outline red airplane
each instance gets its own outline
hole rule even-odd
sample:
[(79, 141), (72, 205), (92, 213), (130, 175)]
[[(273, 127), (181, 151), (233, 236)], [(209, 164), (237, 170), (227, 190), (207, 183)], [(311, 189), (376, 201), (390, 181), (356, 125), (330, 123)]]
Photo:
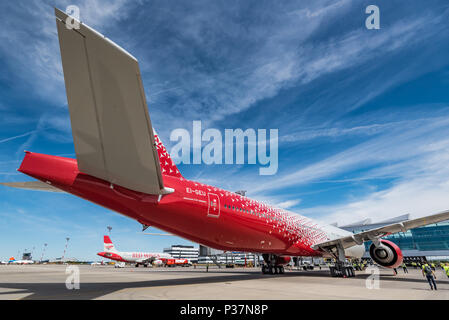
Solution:
[[(121, 262), (126, 262), (134, 264), (137, 267), (142, 264), (145, 267), (156, 262), (156, 264), (175, 264), (175, 259), (171, 255), (164, 253), (140, 252), (121, 252), (116, 249), (109, 236), (105, 235), (104, 238), (104, 251), (98, 253), (96, 254), (100, 256), (109, 259)], [(188, 262), (183, 260), (183, 264)]]
[(157, 135), (153, 132), (137, 60), (124, 50), (102, 35), (82, 23), (78, 30), (65, 25), (68, 15), (55, 9), (64, 75), (76, 155), (76, 159), (27, 152), (19, 171), (38, 180), (33, 182), (7, 183), (3, 185), (28, 189), (66, 192), (120, 213), (138, 221), (145, 227), (152, 226), (200, 244), (225, 251), (240, 251), (262, 253), (265, 262), (262, 268), (262, 273), (282, 273), (291, 256), (334, 257), (337, 263), (330, 272), (338, 276), (353, 276), (352, 268), (345, 264), (345, 257), (360, 258), (364, 252), (363, 242), (371, 240), (370, 254), (374, 261), (383, 266), (393, 268), (402, 263), (402, 252), (394, 243), (381, 239), (386, 235), (449, 219), (449, 211), (354, 234), (332, 226), (324, 225), (297, 214), (273, 207), (229, 191), (186, 179), (181, 174)]

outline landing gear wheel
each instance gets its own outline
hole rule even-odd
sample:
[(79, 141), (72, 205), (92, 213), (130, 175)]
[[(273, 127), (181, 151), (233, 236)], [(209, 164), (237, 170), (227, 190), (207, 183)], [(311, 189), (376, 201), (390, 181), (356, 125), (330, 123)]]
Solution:
[(264, 265), (262, 267), (262, 274), (267, 274), (267, 267), (268, 266)]
[(273, 275), (276, 273), (275, 267), (270, 266), (269, 269), (269, 273)]
[(283, 266), (280, 266), (279, 268), (279, 272), (280, 274), (284, 274), (285, 272), (285, 270)]
[(139, 264), (136, 264), (135, 267), (138, 268), (139, 266)]

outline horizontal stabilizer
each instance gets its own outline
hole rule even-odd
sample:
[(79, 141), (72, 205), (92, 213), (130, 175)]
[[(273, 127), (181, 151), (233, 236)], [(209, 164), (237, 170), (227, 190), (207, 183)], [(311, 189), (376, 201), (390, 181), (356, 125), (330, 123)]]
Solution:
[(150, 194), (164, 194), (172, 192), (164, 187), (160, 164), (140, 73), (138, 62), (133, 56), (107, 38), (84, 24), (77, 21), (79, 28), (75, 29), (65, 23), (72, 17), (55, 8), (56, 19), (67, 95), (77, 162), (80, 172), (93, 176), (132, 190)]
[(41, 191), (52, 192), (56, 192), (65, 193), (65, 192), (52, 186), (52, 185), (39, 181), (31, 181), (27, 182), (18, 182), (4, 183), (0, 183), (0, 185), (2, 185), (15, 188), (29, 190)]

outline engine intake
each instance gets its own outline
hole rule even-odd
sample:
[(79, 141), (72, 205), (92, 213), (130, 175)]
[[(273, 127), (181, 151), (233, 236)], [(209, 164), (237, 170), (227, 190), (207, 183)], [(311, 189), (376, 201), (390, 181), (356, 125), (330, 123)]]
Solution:
[(403, 261), (403, 256), (402, 252), (398, 246), (392, 242), (387, 240), (380, 240), (381, 244), (377, 248), (373, 243), (370, 247), (370, 255), (373, 260), (378, 264), (384, 267), (391, 268), (395, 268), (401, 265)]

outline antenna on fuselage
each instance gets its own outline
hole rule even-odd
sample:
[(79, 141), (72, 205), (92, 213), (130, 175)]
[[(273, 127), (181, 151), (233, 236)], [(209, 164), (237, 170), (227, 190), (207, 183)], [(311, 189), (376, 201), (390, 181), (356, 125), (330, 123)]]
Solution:
[(239, 190), (234, 193), (238, 194), (242, 196), (246, 196), (246, 192), (248, 191), (245, 190)]

